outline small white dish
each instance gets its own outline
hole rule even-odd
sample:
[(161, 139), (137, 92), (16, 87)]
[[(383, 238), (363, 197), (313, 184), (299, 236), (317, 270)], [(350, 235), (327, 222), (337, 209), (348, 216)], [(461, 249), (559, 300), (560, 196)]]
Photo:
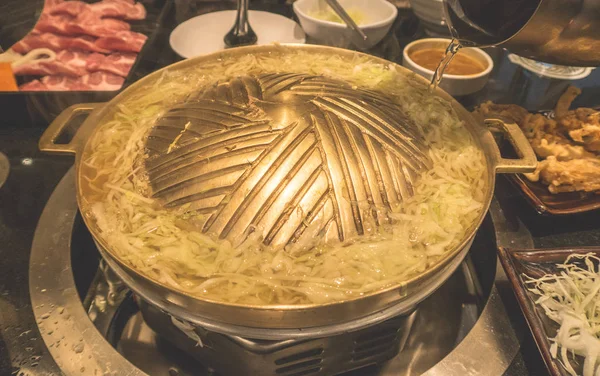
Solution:
[(348, 47), (351, 42), (358, 47), (363, 49), (367, 49), (372, 47), (378, 43), (385, 37), (395, 20), (398, 12), (396, 7), (386, 0), (339, 0), (340, 4), (346, 9), (356, 9), (364, 13), (366, 19), (359, 27), (367, 36), (367, 40), (363, 41), (351, 30), (345, 24), (322, 20), (310, 15), (319, 10), (323, 0), (298, 0), (293, 3), (293, 9), (298, 17), (300, 23), (306, 34), (315, 39), (318, 43), (340, 47)]
[[(439, 87), (452, 96), (461, 96), (471, 94), (480, 90), (486, 85), (494, 65), (490, 56), (485, 52), (478, 48), (461, 48), (460, 53), (468, 56), (480, 62), (485, 68), (482, 72), (469, 75), (460, 75), (444, 74)], [(438, 38), (427, 38), (414, 41), (410, 43), (404, 48), (403, 55), (403, 66), (431, 81), (434, 71), (425, 68), (415, 63), (410, 57), (410, 53), (418, 50), (430, 48), (441, 48), (446, 49), (450, 43), (450, 39)]]
[[(188, 58), (207, 54), (225, 49), (224, 36), (232, 27), (235, 21), (236, 11), (222, 11), (204, 14), (190, 19), (180, 24), (171, 32), (169, 41), (172, 49), (181, 57)], [(277, 14), (261, 11), (250, 10), (248, 16), (250, 24), (258, 38), (257, 45), (276, 43), (305, 43), (305, 33), (297, 23), (290, 19)]]

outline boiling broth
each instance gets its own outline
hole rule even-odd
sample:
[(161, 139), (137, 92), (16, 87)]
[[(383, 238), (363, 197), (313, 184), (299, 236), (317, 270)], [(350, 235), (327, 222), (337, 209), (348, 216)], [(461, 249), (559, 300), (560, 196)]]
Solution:
[[(461, 75), (470, 75), (479, 73), (485, 70), (485, 66), (480, 62), (466, 54), (456, 53), (448, 65), (443, 72), (444, 74)], [(435, 71), (438, 67), (446, 55), (447, 51), (445, 48), (428, 48), (415, 51), (409, 54), (409, 56), (414, 62), (420, 66), (430, 70)]]

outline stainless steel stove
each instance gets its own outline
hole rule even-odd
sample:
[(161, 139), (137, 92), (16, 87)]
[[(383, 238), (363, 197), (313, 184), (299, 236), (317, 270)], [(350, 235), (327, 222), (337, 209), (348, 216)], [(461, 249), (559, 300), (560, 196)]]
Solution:
[(44, 209), (34, 237), (29, 270), (32, 305), (41, 336), (61, 371), (67, 375), (227, 375), (249, 374), (290, 376), (336, 374), (343, 370), (345, 375), (465, 375), (505, 375), (519, 348), (519, 344), (493, 282), (497, 279), (495, 247), (485, 230), (480, 232), (467, 259), (449, 280), (413, 312), (358, 331), (325, 338), (267, 341), (222, 334), (207, 330), (197, 330), (191, 334), (167, 315), (133, 294), (101, 259), (78, 213), (75, 195), (74, 172), (72, 168), (59, 183)]

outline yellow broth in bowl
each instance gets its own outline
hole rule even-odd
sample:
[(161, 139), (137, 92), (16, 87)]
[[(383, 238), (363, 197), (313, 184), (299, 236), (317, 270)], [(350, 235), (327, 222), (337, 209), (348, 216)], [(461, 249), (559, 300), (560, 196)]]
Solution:
[[(472, 57), (459, 51), (454, 57), (444, 72), (444, 74), (457, 75), (471, 75), (481, 73), (487, 68), (483, 63)], [(409, 52), (409, 56), (415, 64), (432, 71), (435, 71), (438, 65), (444, 56), (445, 52), (444, 48), (433, 47), (431, 48), (427, 48), (419, 49)]]

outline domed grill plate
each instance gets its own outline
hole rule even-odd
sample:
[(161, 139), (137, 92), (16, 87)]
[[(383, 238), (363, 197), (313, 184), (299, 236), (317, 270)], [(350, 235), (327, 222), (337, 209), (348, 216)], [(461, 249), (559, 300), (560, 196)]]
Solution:
[(206, 213), (206, 220), (201, 225), (204, 232), (239, 245), (251, 232), (259, 231), (265, 244), (277, 247), (287, 246), (291, 252), (312, 241), (342, 241), (369, 233), (376, 227), (389, 222), (387, 211), (413, 194), (413, 184), (420, 171), (430, 167), (426, 145), (420, 130), (388, 97), (378, 92), (354, 88), (346, 82), (323, 77), (300, 74), (266, 74), (234, 78), (191, 96), (185, 103), (171, 108), (152, 128), (146, 142), (149, 157), (144, 161), (154, 196), (166, 207)]

